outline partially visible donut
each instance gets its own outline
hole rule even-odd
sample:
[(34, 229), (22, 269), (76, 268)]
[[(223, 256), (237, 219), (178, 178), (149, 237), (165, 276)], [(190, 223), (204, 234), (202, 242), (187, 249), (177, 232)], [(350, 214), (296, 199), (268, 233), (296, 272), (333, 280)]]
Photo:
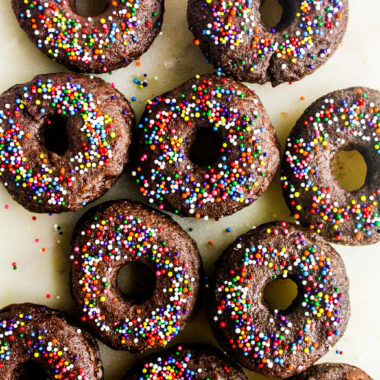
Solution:
[[(341, 337), (345, 331), (350, 314), (349, 283), (343, 262), (339, 254), (318, 235), (305, 228), (283, 222), (275, 222), (263, 225), (239, 237), (224, 253), (216, 264), (214, 277), (210, 288), (209, 311), (209, 319), (216, 337), (231, 358), (241, 365), (253, 371), (272, 377), (287, 378), (306, 369), (327, 352)], [(273, 280), (291, 278), (298, 286), (298, 296), (286, 310), (271, 310), (265, 301), (263, 293), (266, 285)]]
[(354, 366), (346, 364), (338, 363), (323, 363), (311, 367), (305, 371), (289, 379), (292, 380), (372, 380), (372, 378), (360, 369)]
[[(284, 196), (293, 216), (302, 223), (332, 242), (350, 245), (361, 245), (377, 243), (380, 239), (380, 92), (366, 88), (355, 87), (326, 94), (311, 104), (295, 125), (288, 138), (282, 163), (281, 176)], [(368, 168), (366, 181), (361, 189), (351, 192), (340, 187), (333, 175), (331, 165), (334, 157), (340, 150), (356, 149), (364, 156)]]
[(90, 334), (70, 324), (61, 313), (43, 306), (26, 303), (10, 305), (0, 310), (0, 379), (5, 380), (18, 380), (23, 370), (23, 366), (29, 362), (35, 362), (45, 370), (50, 379), (73, 380), (103, 380), (103, 370), (99, 350), (95, 340)]
[[(83, 216), (76, 226), (73, 234), (71, 251), (72, 269), (71, 281), (73, 296), (82, 314), (82, 319), (103, 342), (113, 348), (138, 352), (165, 346), (182, 331), (195, 314), (202, 275), (202, 263), (196, 244), (179, 225), (167, 216), (136, 202), (123, 200), (105, 203), (92, 209)], [(117, 276), (120, 269), (130, 262), (139, 262), (151, 268), (156, 280), (152, 296), (145, 300), (137, 301), (129, 299), (122, 294), (117, 285)]]
[[(264, 193), (274, 176), (279, 162), (279, 144), (268, 115), (258, 97), (245, 86), (229, 78), (212, 75), (197, 76), (177, 88), (149, 102), (138, 126), (137, 135), (137, 170), (132, 173), (136, 178), (142, 194), (149, 198), (150, 203), (157, 203), (161, 209), (166, 209), (183, 216), (214, 218), (229, 215), (249, 205)], [(215, 134), (214, 141), (220, 140), (216, 156), (210, 163), (200, 164), (192, 159), (192, 148), (198, 132), (210, 131)], [(204, 150), (210, 149), (207, 145)]]
[(195, 37), (195, 42), (214, 66), (219, 67), (226, 73), (241, 81), (264, 83), (269, 81), (275, 86), (287, 81), (296, 81), (311, 73), (325, 63), (336, 50), (344, 35), (348, 20), (348, 0), (280, 0), (283, 10), (283, 15), (279, 24), (275, 27), (271, 28), (263, 24), (260, 15), (261, 0), (188, 0), (188, 23)]
[(155, 379), (188, 380), (248, 380), (243, 371), (229, 359), (219, 351), (212, 347), (207, 345), (188, 345), (184, 344), (149, 356), (143, 359), (129, 371), (123, 380), (151, 380)]
[[(111, 187), (121, 174), (128, 159), (128, 150), (131, 140), (131, 132), (135, 119), (134, 114), (128, 102), (123, 95), (109, 84), (98, 78), (91, 78), (78, 74), (59, 73), (39, 75), (28, 83), (16, 85), (0, 96), (0, 179), (14, 199), (28, 210), (35, 212), (58, 212), (78, 210), (99, 197)], [(58, 127), (62, 129), (62, 137), (57, 137)]]
[(79, 72), (96, 73), (108, 72), (128, 65), (142, 55), (151, 45), (161, 29), (164, 11), (164, 0), (107, 0), (107, 6), (101, 14), (93, 17), (85, 17), (78, 14), (76, 7), (76, 0), (38, 0), (34, 1), (12, 0), (12, 4), (14, 12), (20, 25), (35, 45), (48, 57), (64, 65), (71, 70)]

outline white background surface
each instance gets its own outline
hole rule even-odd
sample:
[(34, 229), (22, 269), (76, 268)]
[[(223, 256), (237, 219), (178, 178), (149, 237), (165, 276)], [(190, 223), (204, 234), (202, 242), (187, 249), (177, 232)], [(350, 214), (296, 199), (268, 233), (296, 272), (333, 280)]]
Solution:
[[(29, 213), (13, 201), (4, 188), (0, 188), (0, 308), (10, 303), (27, 301), (41, 303), (74, 314), (75, 309), (69, 288), (69, 267), (68, 248), (72, 228), (83, 212), (50, 216)], [(380, 56), (380, 2), (376, 0), (350, 0), (350, 21), (346, 36), (338, 51), (323, 67), (301, 81), (290, 85), (286, 83), (274, 89), (270, 86), (248, 85), (257, 91), (268, 111), (283, 147), (287, 135), (307, 105), (319, 97), (333, 90), (355, 85), (365, 85), (380, 90), (379, 60)], [(199, 50), (192, 43), (192, 35), (187, 29), (185, 0), (166, 0), (166, 11), (162, 32), (148, 52), (142, 58), (140, 67), (133, 64), (112, 74), (101, 75), (104, 80), (111, 82), (130, 99), (136, 95), (137, 101), (131, 103), (139, 118), (147, 98), (173, 88), (197, 73), (209, 72), (213, 69), (207, 63)], [(380, 378), (379, 350), (380, 340), (380, 284), (378, 276), (380, 263), (380, 244), (367, 247), (337, 247), (346, 264), (351, 283), (352, 316), (345, 335), (335, 348), (344, 352), (340, 356), (333, 351), (321, 360), (345, 362), (359, 366), (376, 379)], [(218, 222), (176, 218), (185, 229), (192, 227), (191, 236), (197, 241), (208, 274), (212, 271), (213, 263), (225, 248), (239, 235), (256, 225), (275, 219), (288, 219), (288, 211), (283, 200), (278, 175), (266, 194), (257, 202), (234, 215), (223, 219)], [(28, 82), (35, 74), (64, 71), (64, 67), (54, 63), (39, 52), (19, 27), (10, 5), (10, 0), (0, 0), (0, 93), (16, 83)], [(106, 373), (105, 380), (119, 380), (134, 361), (134, 356), (126, 352), (113, 351), (101, 344), (101, 351)], [(171, 345), (180, 342), (206, 342), (216, 345), (207, 322), (203, 306), (196, 319)], [(128, 167), (123, 175), (111, 191), (97, 202), (121, 198), (140, 199), (136, 184), (130, 179)], [(132, 82), (135, 76), (142, 80), (143, 73), (147, 74), (148, 87), (142, 90)], [(55, 224), (62, 226), (62, 236), (54, 229)], [(251, 372), (248, 379), (264, 379)], [(17, 263), (17, 270), (13, 270), (12, 262)], [(230, 233), (225, 232), (226, 227), (233, 229)], [(208, 240), (213, 240), (213, 247), (208, 244)]]

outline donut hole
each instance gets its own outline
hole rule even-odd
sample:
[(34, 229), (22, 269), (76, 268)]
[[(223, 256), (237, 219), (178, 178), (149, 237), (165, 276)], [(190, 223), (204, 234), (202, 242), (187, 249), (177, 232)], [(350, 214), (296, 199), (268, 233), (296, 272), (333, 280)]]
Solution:
[(92, 17), (101, 15), (106, 9), (108, 5), (108, 0), (75, 0), (75, 10), (77, 14), (86, 17)]
[(273, 27), (277, 26), (280, 22), (283, 16), (284, 10), (282, 6), (278, 0), (264, 0), (260, 6), (260, 10), (261, 22), (265, 25), (269, 27)]
[(120, 269), (117, 276), (117, 284), (119, 289), (128, 300), (137, 304), (144, 302), (153, 296), (153, 294), (156, 288), (156, 277), (151, 267), (141, 262), (130, 262)]
[(366, 181), (368, 168), (364, 157), (357, 149), (348, 149), (340, 150), (333, 158), (331, 162), (331, 170), (335, 180), (341, 188), (347, 191), (352, 192), (360, 189), (364, 186)]
[(44, 368), (38, 363), (35, 361), (31, 360), (22, 364), (22, 366), (19, 377), (18, 376), (17, 380), (47, 380), (50, 378), (48, 374)]
[(54, 115), (48, 119), (42, 127), (40, 131), (40, 137), (45, 148), (49, 151), (61, 156), (68, 150), (68, 142), (67, 121), (65, 117), (60, 115)]
[(263, 300), (265, 305), (272, 311), (276, 310), (283, 312), (287, 312), (291, 310), (296, 306), (299, 292), (297, 283), (291, 278), (284, 279), (276, 279), (271, 281), (267, 283), (263, 291)]
[(192, 163), (201, 167), (206, 167), (211, 165), (220, 157), (223, 140), (218, 132), (211, 128), (202, 127), (198, 129), (195, 134), (190, 148), (190, 152), (189, 157)]
[(278, 32), (283, 30), (291, 25), (297, 17), (296, 15), (299, 10), (297, 7), (298, 2), (290, 0), (263, 0), (260, 7), (260, 15), (262, 24), (272, 31)]

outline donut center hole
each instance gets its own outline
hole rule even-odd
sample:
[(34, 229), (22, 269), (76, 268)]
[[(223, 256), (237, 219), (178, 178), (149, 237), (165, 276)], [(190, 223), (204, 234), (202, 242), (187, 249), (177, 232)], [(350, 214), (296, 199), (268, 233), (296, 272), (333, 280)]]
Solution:
[(278, 25), (279, 25), (283, 17), (284, 11), (282, 6), (278, 0), (264, 0), (261, 5), (260, 10), (261, 22), (265, 25), (269, 27), (274, 27)]
[(298, 287), (295, 281), (289, 278), (285, 279), (276, 279), (269, 282), (265, 287), (263, 293), (263, 298), (266, 305), (271, 311), (277, 310), (282, 312), (286, 311), (290, 309), (295, 305), (298, 294)]
[(65, 117), (60, 115), (56, 115), (51, 117), (50, 117), (42, 127), (40, 133), (41, 138), (43, 144), (47, 150), (61, 156), (68, 150), (68, 144), (67, 121)]
[(48, 380), (49, 376), (45, 369), (36, 362), (34, 361), (28, 361), (22, 365), (22, 367), (20, 375), (17, 380)]
[(87, 17), (91, 17), (98, 16), (103, 13), (106, 9), (108, 5), (108, 0), (75, 0), (75, 7), (76, 13), (82, 16)]
[(117, 284), (119, 289), (127, 299), (138, 304), (143, 302), (152, 297), (156, 287), (156, 277), (152, 269), (146, 264), (139, 262), (130, 262), (121, 268), (117, 276)]
[(331, 170), (334, 176), (335, 180), (341, 188), (347, 191), (352, 192), (361, 189), (365, 184), (368, 170), (366, 162), (362, 154), (358, 150), (354, 149), (340, 150), (334, 157), (331, 163)]
[(218, 132), (210, 128), (199, 128), (196, 132), (190, 149), (190, 153), (189, 157), (192, 162), (197, 165), (203, 167), (208, 166), (212, 164), (219, 158), (221, 151), (222, 143), (222, 139)]

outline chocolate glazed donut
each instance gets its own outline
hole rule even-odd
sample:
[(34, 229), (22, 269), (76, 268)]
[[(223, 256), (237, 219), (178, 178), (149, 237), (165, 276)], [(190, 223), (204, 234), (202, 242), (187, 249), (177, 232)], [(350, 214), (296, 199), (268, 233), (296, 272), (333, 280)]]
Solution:
[[(302, 223), (332, 242), (350, 245), (361, 245), (372, 244), (380, 241), (380, 111), (380, 92), (366, 88), (354, 87), (327, 94), (314, 102), (299, 119), (287, 139), (286, 148), (282, 163), (281, 175), (284, 197), (294, 217)], [(368, 169), (365, 185), (358, 190), (350, 192), (340, 187), (333, 175), (331, 165), (334, 157), (339, 151), (357, 149), (364, 156)]]
[(169, 378), (173, 380), (181, 380), (185, 379), (198, 380), (248, 380), (243, 371), (226, 356), (222, 354), (219, 350), (207, 345), (190, 345), (184, 344), (149, 356), (143, 359), (129, 371), (123, 379), (126, 380), (141, 380), (154, 378), (161, 379), (165, 379)]
[[(268, 115), (258, 96), (245, 86), (229, 78), (216, 75), (198, 75), (177, 88), (157, 97), (149, 102), (138, 126), (136, 135), (137, 157), (136, 171), (132, 172), (140, 186), (140, 191), (153, 203), (157, 203), (160, 208), (169, 210), (182, 216), (216, 218), (232, 214), (249, 205), (261, 196), (266, 190), (274, 177), (278, 164), (280, 155), (277, 137)], [(200, 162), (193, 158), (194, 151), (212, 151), (212, 145), (216, 146), (216, 153), (209, 162)], [(208, 134), (210, 141), (202, 147), (197, 147), (197, 142), (202, 140), (202, 134)]]
[(35, 212), (61, 212), (78, 210), (99, 197), (111, 187), (120, 176), (128, 159), (128, 150), (131, 140), (131, 131), (135, 121), (135, 116), (128, 102), (123, 95), (109, 84), (98, 78), (91, 78), (78, 74), (59, 73), (40, 75), (28, 83), (16, 85), (0, 96), (0, 179), (14, 199), (28, 210)]
[(324, 363), (313, 366), (309, 368), (305, 371), (289, 379), (292, 380), (373, 380), (370, 376), (360, 369), (354, 366), (346, 364), (336, 363)]
[[(305, 228), (283, 222), (274, 222), (259, 227), (241, 236), (228, 248), (217, 262), (214, 277), (210, 288), (209, 319), (215, 335), (230, 357), (243, 366), (253, 371), (272, 377), (287, 378), (306, 369), (322, 356), (338, 341), (345, 331), (350, 314), (349, 289), (349, 282), (342, 259), (336, 251), (318, 235)], [(298, 287), (298, 295), (290, 306), (285, 310), (271, 310), (264, 299), (263, 294), (266, 285), (275, 279), (292, 279)]]
[(108, 72), (126, 66), (139, 57), (149, 48), (160, 31), (164, 12), (164, 0), (132, 0), (128, 1), (120, 0), (107, 0), (106, 8), (100, 15), (92, 17), (85, 17), (78, 14), (76, 7), (76, 0), (39, 0), (26, 2), (22, 0), (12, 0), (13, 9), (20, 25), (35, 45), (48, 57), (64, 65), (71, 70), (79, 72), (96, 73)]
[(65, 317), (61, 313), (43, 306), (26, 303), (10, 305), (0, 310), (1, 323), (0, 328), (0, 379), (5, 380), (18, 380), (26, 363), (34, 362), (45, 371), (49, 379), (76, 380), (103, 380), (103, 370), (98, 347), (96, 341), (91, 335), (68, 323)]
[[(127, 350), (134, 352), (166, 346), (172, 339), (178, 335), (195, 314), (202, 275), (202, 263), (196, 244), (172, 219), (137, 202), (127, 201), (116, 201), (103, 204), (91, 210), (83, 216), (76, 226), (72, 238), (72, 273), (71, 280), (73, 296), (82, 313), (82, 319), (103, 342), (113, 348)], [(123, 295), (117, 285), (117, 276), (120, 269), (131, 262), (143, 264), (149, 267), (155, 280), (155, 286), (149, 298), (135, 300)]]
[(288, 81), (296, 81), (311, 73), (326, 62), (336, 50), (344, 35), (348, 20), (348, 0), (280, 0), (283, 10), (283, 14), (279, 24), (272, 28), (263, 24), (260, 15), (260, 8), (263, 2), (259, 0), (236, 0), (232, 1), (216, 0), (188, 0), (188, 20), (189, 26), (195, 37), (195, 43), (199, 45), (205, 55), (215, 67), (219, 67), (226, 73), (241, 81), (264, 83), (269, 81), (275, 86)]

